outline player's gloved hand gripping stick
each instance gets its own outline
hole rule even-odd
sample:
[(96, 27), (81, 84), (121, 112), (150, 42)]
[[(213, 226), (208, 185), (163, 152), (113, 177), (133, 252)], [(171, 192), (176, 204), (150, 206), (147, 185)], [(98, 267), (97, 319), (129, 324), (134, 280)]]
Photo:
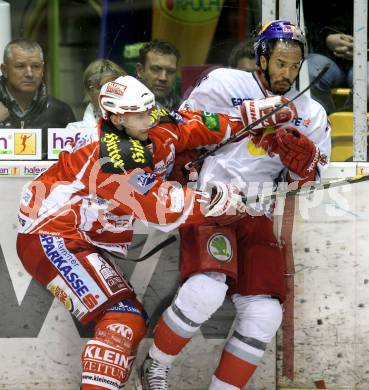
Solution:
[[(285, 98), (283, 103), (281, 98), (281, 104), (277, 106), (274, 110), (270, 111), (249, 124), (243, 129), (226, 140), (217, 145), (213, 150), (210, 150), (202, 154), (198, 159), (188, 162), (184, 167), (187, 171), (194, 167), (199, 166), (204, 160), (208, 156), (212, 155), (222, 147), (232, 142), (238, 141), (242, 137), (254, 129), (260, 128), (262, 124), (267, 124), (268, 127), (268, 119), (276, 116), (277, 113), (288, 106), (294, 101), (304, 94), (308, 90), (316, 83), (318, 82), (327, 71), (329, 69), (329, 65), (326, 65), (312, 81), (311, 83), (294, 97), (290, 100)], [(243, 115), (243, 122), (247, 123), (246, 117)]]
[[(223, 142), (217, 145), (214, 149), (203, 154), (197, 159), (186, 164), (184, 168), (188, 170), (201, 164), (205, 158), (211, 155), (225, 145), (238, 140), (252, 130), (256, 130), (263, 127), (276, 125), (277, 122), (282, 123), (289, 119), (289, 115), (295, 115), (294, 105), (290, 104), (307, 91), (325, 74), (329, 67), (327, 64), (309, 85), (290, 100), (286, 98), (277, 96), (264, 99), (264, 101), (257, 102), (255, 107), (248, 105), (241, 107), (245, 112), (241, 112), (242, 120), (246, 127)], [(237, 191), (232, 191), (227, 185), (227, 191), (218, 191), (225, 194), (230, 195), (231, 201), (227, 200), (223, 206), (226, 208), (231, 205), (236, 210), (235, 214), (239, 215), (245, 212), (241, 204), (248, 204), (262, 201), (275, 199), (279, 196), (292, 196), (302, 192), (309, 193), (315, 189), (323, 189), (338, 185), (347, 184), (360, 181), (369, 180), (369, 174), (365, 179), (355, 178), (340, 180), (335, 182), (323, 184), (318, 183), (308, 187), (303, 187), (295, 190), (291, 190), (275, 192), (268, 195), (260, 195), (248, 197)], [(116, 254), (112, 255), (117, 258), (135, 262), (140, 262), (146, 260), (159, 250), (165, 247), (177, 239), (173, 236), (169, 237), (140, 258), (123, 258)], [(223, 203), (218, 200), (224, 197), (218, 195), (210, 201), (211, 205), (207, 211), (208, 216), (213, 216), (222, 217), (213, 212)], [(277, 114), (287, 107), (290, 109), (286, 111), (287, 117)], [(219, 213), (228, 218), (227, 213), (223, 210)], [(266, 115), (259, 115), (265, 111)], [(273, 106), (277, 108), (269, 110)], [(213, 206), (217, 203), (217, 207)]]

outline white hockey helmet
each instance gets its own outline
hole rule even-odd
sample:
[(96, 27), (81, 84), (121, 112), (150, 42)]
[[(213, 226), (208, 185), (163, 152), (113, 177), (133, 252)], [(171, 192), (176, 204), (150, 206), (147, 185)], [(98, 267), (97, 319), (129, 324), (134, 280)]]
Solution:
[(121, 76), (114, 80), (103, 85), (100, 92), (99, 99), (99, 103), (104, 119), (109, 119), (110, 114), (121, 114), (122, 118), (122, 125), (127, 128), (132, 128), (143, 129), (152, 127), (156, 125), (160, 119), (159, 111), (156, 105), (154, 95), (145, 85), (135, 78), (131, 76)]

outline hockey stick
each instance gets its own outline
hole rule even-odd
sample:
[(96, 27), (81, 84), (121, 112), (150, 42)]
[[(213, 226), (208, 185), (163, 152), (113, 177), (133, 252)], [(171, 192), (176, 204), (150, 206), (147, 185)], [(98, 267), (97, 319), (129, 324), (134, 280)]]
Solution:
[[(243, 204), (249, 204), (267, 201), (275, 200), (279, 197), (289, 197), (299, 195), (308, 195), (317, 190), (322, 190), (351, 184), (355, 184), (367, 181), (369, 181), (369, 174), (362, 175), (358, 175), (341, 179), (334, 180), (324, 183), (312, 182), (309, 184), (297, 189), (289, 189), (280, 191), (276, 191), (266, 195), (260, 194), (248, 197), (243, 195), (242, 199)], [(108, 251), (109, 255), (119, 260), (123, 260), (137, 263), (144, 261), (165, 247), (176, 241), (176, 237), (172, 235), (160, 243), (144, 255), (138, 258), (131, 258), (122, 256)]]
[(282, 104), (276, 108), (238, 132), (232, 135), (227, 139), (217, 145), (211, 150), (207, 151), (201, 155), (195, 160), (191, 161), (184, 165), (184, 169), (188, 171), (193, 167), (201, 164), (204, 160), (207, 157), (214, 154), (217, 151), (224, 146), (237, 140), (244, 135), (261, 123), (285, 107), (290, 103), (294, 101), (304, 94), (308, 90), (317, 82), (321, 79), (322, 76), (326, 73), (330, 66), (331, 65), (326, 65), (312, 81), (312, 82), (294, 97), (290, 100)]
[(146, 260), (150, 257), (152, 256), (160, 250), (164, 248), (172, 243), (176, 241), (176, 237), (172, 235), (168, 237), (168, 238), (161, 242), (152, 249), (149, 252), (142, 256), (138, 258), (132, 258), (123, 256), (115, 252), (106, 251), (109, 255), (118, 260), (123, 260), (133, 262), (141, 262)]
[(242, 199), (242, 203), (247, 204), (256, 203), (266, 201), (275, 200), (279, 197), (287, 197), (299, 195), (308, 195), (317, 190), (322, 190), (345, 185), (361, 183), (369, 180), (369, 174), (365, 174), (363, 175), (358, 175), (342, 179), (338, 179), (330, 181), (325, 183), (313, 182), (302, 187), (297, 189), (289, 189), (278, 191), (278, 190), (269, 194), (264, 195), (260, 194), (248, 197), (243, 195)]

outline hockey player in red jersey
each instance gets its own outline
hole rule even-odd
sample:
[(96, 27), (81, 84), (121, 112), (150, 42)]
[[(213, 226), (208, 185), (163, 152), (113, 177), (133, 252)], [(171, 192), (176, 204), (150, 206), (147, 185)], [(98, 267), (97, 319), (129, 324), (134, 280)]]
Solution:
[(165, 181), (173, 165), (176, 151), (217, 143), (244, 127), (240, 119), (222, 115), (199, 112), (168, 113), (156, 109), (154, 95), (141, 83), (131, 76), (124, 76), (104, 85), (100, 93), (100, 104), (104, 117), (100, 119), (93, 134), (82, 139), (61, 153), (57, 162), (25, 188), (21, 199), (17, 245), (18, 254), (26, 270), (62, 302), (69, 311), (83, 324), (95, 321), (95, 333), (82, 352), (82, 373), (81, 390), (120, 389), (128, 379), (138, 346), (147, 329), (145, 312), (128, 281), (117, 266), (105, 255), (103, 250), (125, 254), (132, 238), (133, 223), (136, 218), (150, 222), (159, 228), (171, 229), (183, 223), (203, 222), (207, 211), (217, 209), (221, 215), (232, 207), (237, 209), (239, 199), (230, 186), (221, 186), (225, 196), (210, 198), (187, 187), (183, 188), (176, 183)]
[[(162, 314), (154, 331), (154, 341), (141, 370), (142, 388), (146, 390), (168, 390), (168, 373), (175, 359), (197, 331), (222, 305), (226, 295), (229, 294), (236, 309), (235, 328), (225, 345), (217, 367), (209, 385), (209, 390), (237, 390), (245, 387), (261, 360), (268, 343), (272, 340), (282, 320), (282, 305), (286, 296), (285, 264), (281, 246), (273, 232), (272, 205), (268, 204), (249, 205), (254, 209), (241, 219), (237, 216), (223, 215), (211, 222), (181, 228), (181, 285), (172, 303)], [(267, 122), (241, 140), (222, 147), (213, 155), (206, 158), (199, 174), (199, 188), (215, 178), (223, 183), (233, 183), (250, 196), (275, 189), (278, 178), (284, 173), (288, 182), (294, 182), (296, 186), (308, 181), (318, 180), (327, 163), (330, 153), (330, 129), (325, 111), (319, 103), (303, 95), (295, 100), (296, 116), (280, 127)], [(255, 43), (257, 71), (252, 73), (234, 69), (219, 68), (212, 71), (198, 83), (182, 106), (191, 110), (201, 109), (226, 113), (236, 113), (240, 106), (247, 123), (252, 123), (265, 113), (265, 104), (270, 104), (271, 99), (294, 98), (298, 93), (293, 87), (305, 55), (305, 37), (300, 29), (288, 21), (271, 21), (263, 26)]]

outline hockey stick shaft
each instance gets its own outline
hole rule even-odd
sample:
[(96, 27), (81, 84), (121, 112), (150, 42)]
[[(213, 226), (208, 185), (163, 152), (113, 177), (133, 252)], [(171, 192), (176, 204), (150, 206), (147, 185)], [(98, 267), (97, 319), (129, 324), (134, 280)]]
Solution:
[(242, 197), (242, 203), (247, 204), (256, 203), (266, 201), (275, 200), (280, 197), (287, 197), (299, 195), (310, 195), (313, 191), (322, 190), (345, 185), (361, 183), (369, 180), (369, 174), (364, 175), (359, 175), (342, 179), (338, 179), (323, 183), (315, 182), (311, 182), (311, 184), (304, 185), (303, 187), (296, 189), (288, 189), (280, 191), (276, 191), (266, 195), (260, 194), (253, 196), (248, 197), (246, 196)]
[[(242, 197), (242, 202), (246, 204), (258, 203), (259, 202), (275, 200), (279, 197), (289, 197), (299, 195), (308, 195), (312, 193), (312, 191), (321, 190), (345, 185), (361, 183), (362, 182), (369, 181), (369, 173), (364, 175), (360, 175), (349, 177), (342, 179), (333, 180), (329, 182), (323, 183), (312, 182), (312, 185), (307, 185), (297, 189), (293, 189), (278, 191), (265, 195), (260, 194), (248, 197), (246, 196)], [(159, 251), (177, 240), (175, 236), (169, 236), (168, 238), (157, 245), (154, 248), (144, 255), (138, 258), (124, 257), (114, 253), (109, 252), (111, 256), (119, 260), (122, 260), (134, 262), (141, 262), (146, 260)]]
[(276, 113), (301, 96), (308, 90), (317, 82), (321, 79), (322, 76), (326, 73), (330, 66), (331, 65), (326, 65), (312, 81), (311, 83), (290, 100), (282, 104), (273, 110), (266, 114), (243, 129), (236, 133), (231, 136), (227, 139), (215, 146), (215, 148), (204, 153), (195, 160), (189, 162), (183, 167), (187, 170), (190, 170), (191, 168), (200, 164), (204, 161), (204, 159), (213, 154), (221, 148), (229, 143), (237, 141), (238, 139)]
[(159, 251), (176, 241), (176, 237), (172, 235), (168, 237), (168, 238), (161, 242), (148, 252), (144, 255), (138, 258), (126, 257), (117, 253), (113, 252), (108, 252), (110, 256), (118, 260), (122, 260), (139, 263), (146, 260), (152, 256)]

